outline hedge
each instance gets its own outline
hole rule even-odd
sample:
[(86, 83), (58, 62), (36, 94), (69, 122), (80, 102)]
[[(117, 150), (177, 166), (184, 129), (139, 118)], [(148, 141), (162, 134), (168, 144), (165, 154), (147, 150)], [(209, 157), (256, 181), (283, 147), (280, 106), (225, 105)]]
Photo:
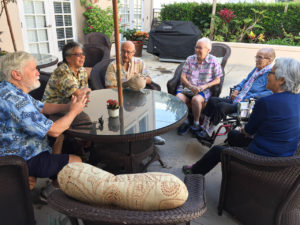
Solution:
[[(282, 38), (284, 37), (282, 29), (283, 27), (287, 33), (291, 33), (294, 35), (299, 36), (300, 28), (300, 3), (298, 2), (296, 3), (289, 3), (286, 14), (285, 11), (286, 3), (233, 3), (217, 4), (216, 12), (222, 9), (226, 8), (234, 11), (236, 18), (242, 20), (254, 16), (251, 8), (261, 11), (266, 10), (265, 15), (264, 13), (265, 18), (259, 22), (259, 25), (263, 27), (265, 36), (269, 39), (278, 38)], [(162, 21), (167, 20), (174, 20), (191, 21), (202, 30), (205, 28), (209, 28), (212, 8), (212, 4), (205, 3), (201, 4), (195, 3), (176, 3), (172, 4), (166, 5), (161, 9), (160, 18)], [(254, 32), (256, 31), (254, 28)]]

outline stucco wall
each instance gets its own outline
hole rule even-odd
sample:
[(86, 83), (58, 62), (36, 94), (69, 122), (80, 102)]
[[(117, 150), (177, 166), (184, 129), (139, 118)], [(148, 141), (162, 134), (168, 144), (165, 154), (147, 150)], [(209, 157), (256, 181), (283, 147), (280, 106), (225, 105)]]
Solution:
[[(12, 28), (16, 44), (17, 50), (24, 50), (23, 37), (22, 39), (21, 24), (19, 14), (19, 10), (17, 4), (13, 3), (9, 3), (7, 4), (8, 8), (8, 15), (9, 13)], [(0, 31), (2, 31), (3, 32), (0, 38), (3, 42), (0, 42), (0, 47), (1, 49), (9, 52), (13, 52), (14, 51), (13, 44), (10, 33), (6, 15), (4, 10), (2, 16), (1, 14), (0, 23)]]
[(241, 43), (229, 42), (225, 42), (225, 44), (229, 45), (231, 48), (231, 55), (228, 60), (228, 64), (232, 64), (249, 65), (249, 62), (254, 62), (254, 57), (259, 49), (264, 48), (272, 48), (274, 49), (276, 54), (276, 58), (283, 57), (288, 57), (293, 58), (299, 61), (300, 61), (300, 47), (288, 46), (275, 45), (257, 44)]

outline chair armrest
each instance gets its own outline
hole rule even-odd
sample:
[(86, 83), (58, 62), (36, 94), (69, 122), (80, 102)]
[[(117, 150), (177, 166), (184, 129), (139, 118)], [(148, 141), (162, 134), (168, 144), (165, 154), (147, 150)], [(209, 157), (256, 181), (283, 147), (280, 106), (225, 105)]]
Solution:
[(176, 90), (178, 86), (180, 83), (180, 81), (182, 70), (184, 63), (184, 62), (180, 64), (179, 65), (176, 69), (173, 77), (174, 78), (172, 78), (167, 82), (167, 86), (168, 92), (169, 94), (176, 95)]
[(259, 155), (249, 152), (244, 149), (236, 147), (229, 147), (222, 151), (221, 156), (221, 160), (222, 162), (226, 159), (224, 158), (233, 157), (247, 163), (259, 166), (263, 166), (282, 167), (287, 167), (300, 165), (300, 155), (288, 157), (268, 157)]

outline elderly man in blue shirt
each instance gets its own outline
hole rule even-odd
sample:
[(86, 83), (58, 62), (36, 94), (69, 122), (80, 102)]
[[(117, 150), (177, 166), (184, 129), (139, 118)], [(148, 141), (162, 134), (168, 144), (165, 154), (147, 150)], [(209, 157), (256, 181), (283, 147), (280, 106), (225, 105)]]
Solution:
[(274, 49), (270, 48), (261, 48), (257, 53), (255, 57), (256, 62), (256, 66), (242, 82), (236, 85), (230, 97), (222, 98), (215, 97), (211, 97), (208, 101), (203, 113), (205, 115), (203, 123), (201, 127), (201, 131), (196, 132), (196, 136), (199, 141), (204, 140), (212, 142), (212, 135), (216, 125), (227, 115), (237, 112), (239, 102), (247, 101), (251, 98), (258, 98), (272, 94), (272, 92), (266, 88), (267, 80), (268, 75), (272, 68), (272, 63), (276, 57)]
[[(36, 68), (36, 62), (33, 56), (25, 52), (15, 52), (2, 57), (0, 61), (0, 152), (0, 156), (11, 155), (16, 155), (25, 159), (28, 166), (30, 190), (35, 185), (36, 177), (49, 177), (55, 181), (57, 173), (68, 163), (77, 162), (81, 162), (79, 156), (62, 154), (51, 154), (52, 150), (48, 143), (47, 136), (57, 137), (69, 127), (76, 116), (81, 113), (85, 106), (87, 101), (87, 95), (73, 96), (70, 104), (63, 104), (43, 103), (32, 98), (28, 93), (40, 86), (39, 77), (39, 73)], [(60, 112), (66, 112), (65, 116), (54, 122), (46, 117), (44, 114), (53, 114)]]

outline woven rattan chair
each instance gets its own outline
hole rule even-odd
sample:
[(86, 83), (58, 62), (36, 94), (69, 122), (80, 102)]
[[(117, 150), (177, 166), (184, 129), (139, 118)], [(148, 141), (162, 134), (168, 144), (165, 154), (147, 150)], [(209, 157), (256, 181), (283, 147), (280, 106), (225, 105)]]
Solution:
[(238, 148), (228, 148), (221, 153), (222, 171), (222, 180), (218, 210), (221, 215), (223, 209), (246, 225), (295, 225), (300, 223), (300, 156), (286, 157), (263, 157)]
[(108, 36), (102, 33), (98, 32), (92, 32), (86, 35), (85, 36), (85, 44), (92, 44), (96, 45), (103, 46), (107, 47), (109, 50), (110, 52), (111, 47), (111, 43)]
[(34, 217), (33, 208), (30, 196), (28, 180), (28, 172), (27, 165), (24, 159), (20, 157), (16, 156), (2, 156), (0, 159), (0, 217), (0, 224), (7, 225), (35, 225)]
[[(221, 66), (223, 71), (224, 76), (221, 77), (221, 81), (220, 84), (216, 85), (211, 88), (212, 94), (212, 96), (216, 96), (217, 97), (220, 95), (222, 88), (224, 80), (225, 74), (224, 68), (225, 68), (227, 61), (231, 54), (231, 49), (228, 45), (221, 43), (212, 43), (212, 49), (210, 53), (211, 54), (217, 57), (223, 57), (222, 60)], [(168, 93), (171, 94), (176, 95), (176, 90), (178, 86), (180, 83), (180, 79), (182, 71), (182, 66), (183, 68), (184, 63), (181, 63), (177, 68), (174, 74), (173, 78), (168, 81), (167, 84)]]
[(187, 175), (185, 178), (185, 182), (189, 192), (188, 200), (180, 207), (171, 210), (151, 211), (136, 211), (117, 208), (99, 207), (86, 204), (73, 199), (67, 196), (60, 190), (54, 191), (50, 196), (47, 203), (54, 209), (66, 215), (70, 218), (72, 225), (78, 225), (77, 217), (83, 220), (85, 225), (89, 224), (118, 225), (125, 224), (129, 225), (158, 224), (189, 224), (190, 221), (202, 215), (206, 210), (206, 205), (204, 183), (204, 177), (201, 175)]

